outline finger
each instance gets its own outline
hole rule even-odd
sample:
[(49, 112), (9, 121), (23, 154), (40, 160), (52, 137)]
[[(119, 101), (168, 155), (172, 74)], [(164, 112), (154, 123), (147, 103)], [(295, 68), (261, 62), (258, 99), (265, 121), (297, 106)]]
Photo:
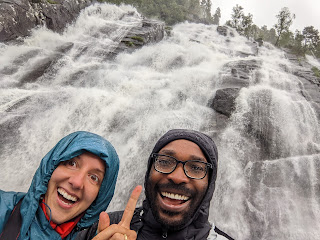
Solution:
[[(121, 234), (123, 233), (116, 233), (109, 239), (112, 240), (125, 240), (123, 239), (132, 240), (136, 240), (137, 236), (136, 232), (133, 230), (127, 230), (125, 234)], [(125, 236), (126, 234), (127, 238), (125, 238)]]
[(122, 218), (119, 224), (120, 225), (130, 229), (130, 223), (132, 219), (137, 202), (142, 190), (142, 186), (140, 185), (138, 185), (133, 191), (128, 202), (123, 214)]
[(116, 224), (112, 224), (114, 225), (110, 225), (110, 226), (99, 233), (92, 239), (95, 240), (104, 240), (109, 239), (107, 240), (114, 239), (118, 239), (120, 236), (122, 240), (123, 238), (124, 240), (124, 234), (126, 234), (128, 239), (128, 240), (132, 240), (136, 239), (136, 233), (134, 230), (130, 230), (126, 228)]
[(105, 228), (109, 227), (110, 223), (110, 219), (108, 214), (105, 212), (101, 212), (99, 217), (98, 230), (97, 228), (98, 233), (99, 233), (105, 229)]
[(109, 239), (116, 233), (121, 232), (119, 233), (125, 232), (123, 231), (125, 230), (121, 231), (121, 227), (117, 225), (112, 225), (107, 228), (103, 230), (94, 237), (93, 240), (104, 240)]

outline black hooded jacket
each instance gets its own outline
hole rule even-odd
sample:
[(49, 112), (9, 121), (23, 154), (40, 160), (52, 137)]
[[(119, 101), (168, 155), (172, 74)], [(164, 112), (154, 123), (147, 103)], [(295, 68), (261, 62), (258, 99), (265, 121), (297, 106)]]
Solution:
[[(181, 227), (179, 231), (172, 232), (168, 231), (155, 220), (150, 207), (148, 196), (146, 196), (146, 199), (143, 203), (143, 208), (144, 212), (143, 217), (144, 226), (140, 231), (138, 235), (138, 239), (163, 239), (166, 234), (168, 240), (171, 239), (182, 239), (187, 240), (196, 239), (194, 240), (206, 239), (211, 229), (211, 225), (208, 220), (210, 204), (214, 191), (217, 172), (218, 158), (218, 154), (216, 146), (212, 139), (208, 136), (202, 133), (193, 130), (177, 129), (169, 131), (160, 138), (151, 153), (157, 153), (164, 147), (171, 142), (177, 140), (182, 139), (191, 141), (198, 145), (207, 159), (207, 161), (213, 165), (213, 169), (209, 173), (209, 182), (207, 191), (201, 203), (192, 218), (185, 225)], [(146, 188), (146, 184), (149, 178), (149, 174), (153, 163), (153, 157), (149, 156), (147, 172), (145, 178), (145, 190)]]
[[(151, 210), (149, 200), (147, 195), (142, 207), (136, 209), (135, 213), (131, 222), (131, 229), (136, 231), (138, 236), (137, 240), (155, 240), (159, 239), (176, 240), (202, 240), (207, 238), (212, 227), (208, 219), (209, 215), (210, 203), (214, 192), (217, 173), (218, 158), (218, 154), (216, 146), (212, 139), (208, 136), (202, 133), (193, 130), (177, 129), (169, 131), (158, 140), (151, 154), (153, 153), (157, 153), (165, 146), (174, 140), (183, 139), (191, 141), (195, 143), (200, 147), (208, 162), (212, 164), (213, 166), (209, 173), (209, 182), (207, 191), (201, 203), (192, 218), (183, 226), (177, 231), (168, 231), (165, 227), (160, 225), (155, 219)], [(123, 211), (109, 213), (111, 224), (115, 224), (120, 222), (123, 212)], [(149, 178), (149, 174), (153, 163), (153, 159), (150, 154), (148, 162), (148, 166), (145, 178), (145, 190), (146, 188), (146, 184)], [(221, 234), (229, 239), (233, 239), (218, 229), (215, 229), (217, 233)]]

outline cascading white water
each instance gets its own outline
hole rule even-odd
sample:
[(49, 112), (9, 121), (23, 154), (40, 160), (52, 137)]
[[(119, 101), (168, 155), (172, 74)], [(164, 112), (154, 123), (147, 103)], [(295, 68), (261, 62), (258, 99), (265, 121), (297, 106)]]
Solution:
[[(0, 190), (27, 191), (33, 175), (42, 157), (64, 136), (76, 130), (86, 130), (102, 135), (114, 145), (119, 155), (121, 163), (116, 192), (109, 209), (122, 209), (131, 191), (136, 184), (143, 184), (148, 156), (157, 139), (168, 130), (174, 128), (187, 128), (199, 130), (212, 135), (216, 130), (216, 114), (208, 105), (220, 83), (223, 67), (226, 63), (243, 59), (234, 53), (238, 51), (252, 53), (252, 49), (245, 39), (237, 35), (227, 38), (218, 34), (215, 26), (187, 23), (174, 26), (171, 36), (156, 44), (146, 46), (132, 53), (121, 53), (111, 60), (106, 56), (117, 46), (118, 40), (133, 27), (141, 24), (142, 18), (132, 6), (93, 5), (83, 11), (76, 22), (67, 28), (63, 34), (54, 33), (43, 28), (38, 29), (20, 45), (0, 44), (0, 160)], [(242, 89), (237, 100), (237, 110), (232, 116), (226, 129), (218, 135), (219, 161), (219, 173), (215, 196), (212, 203), (210, 220), (237, 239), (320, 239), (319, 188), (319, 124), (314, 111), (310, 105), (300, 94), (300, 83), (290, 73), (283, 70), (283, 65), (290, 69), (290, 65), (281, 52), (268, 45), (259, 49), (259, 55), (248, 57), (262, 62), (262, 67), (253, 74), (250, 86)], [(262, 143), (256, 142), (248, 132), (258, 135), (269, 136), (267, 140), (274, 143), (266, 151), (270, 159), (261, 153)], [(38, 65), (49, 63), (49, 70), (37, 79), (30, 79), (27, 74)]]

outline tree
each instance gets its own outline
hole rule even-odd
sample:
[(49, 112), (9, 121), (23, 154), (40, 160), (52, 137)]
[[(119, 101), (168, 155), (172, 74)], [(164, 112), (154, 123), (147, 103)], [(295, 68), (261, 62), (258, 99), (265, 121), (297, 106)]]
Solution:
[(308, 26), (303, 29), (302, 34), (304, 38), (305, 44), (305, 46), (310, 47), (314, 47), (318, 45), (320, 40), (319, 35), (319, 31), (312, 26)]
[(304, 46), (306, 50), (306, 53), (310, 53), (315, 56), (320, 54), (317, 52), (319, 51), (320, 43), (319, 31), (312, 26), (307, 26), (309, 27), (305, 27), (302, 32), (304, 42)]
[(275, 29), (277, 33), (277, 40), (275, 44), (277, 46), (279, 46), (279, 41), (281, 37), (284, 32), (289, 32), (289, 29), (292, 24), (294, 19), (295, 19), (295, 14), (291, 14), (289, 9), (287, 7), (283, 7), (285, 8), (282, 8), (278, 15), (276, 15), (277, 19), (278, 19), (278, 23), (274, 25)]
[[(132, 5), (137, 8), (140, 13), (147, 17), (157, 18), (166, 22), (167, 24), (172, 25), (186, 20), (193, 21), (199, 21), (199, 19), (203, 19), (203, 13), (200, 4), (199, 0), (100, 0), (98, 1), (113, 3), (118, 5), (122, 3)], [(211, 11), (211, 0), (205, 0), (206, 5), (205, 12), (211, 16), (209, 10)], [(211, 22), (206, 21), (210, 24)]]
[(257, 25), (253, 24), (252, 23), (250, 34), (252, 38), (253, 36), (254, 41), (255, 40), (259, 38), (261, 38), (262, 41), (263, 39), (263, 37), (261, 35), (261, 31)]
[(304, 42), (304, 37), (300, 31), (296, 30), (295, 33), (294, 38), (294, 42), (292, 48), (293, 53), (298, 54), (296, 55), (304, 56), (306, 51), (305, 47), (302, 44), (303, 40)]
[(279, 41), (279, 45), (289, 48), (292, 48), (294, 44), (294, 34), (290, 31), (287, 31), (283, 32), (281, 37)]
[(232, 20), (230, 21), (231, 27), (235, 28), (238, 32), (241, 32), (241, 20), (244, 14), (243, 11), (243, 7), (237, 4), (234, 8), (233, 6), (233, 13), (231, 15)]
[(219, 7), (216, 9), (214, 16), (213, 14), (213, 24), (215, 25), (219, 25), (221, 16), (221, 11)]
[(211, 0), (201, 0), (200, 6), (201, 6), (203, 14), (203, 18), (207, 23), (211, 23), (213, 22), (213, 18), (211, 12), (212, 5)]
[(249, 39), (250, 36), (252, 36), (252, 31), (253, 19), (252, 21), (253, 15), (249, 13), (246, 17), (243, 13), (241, 24), (242, 29), (241, 30), (245, 36)]

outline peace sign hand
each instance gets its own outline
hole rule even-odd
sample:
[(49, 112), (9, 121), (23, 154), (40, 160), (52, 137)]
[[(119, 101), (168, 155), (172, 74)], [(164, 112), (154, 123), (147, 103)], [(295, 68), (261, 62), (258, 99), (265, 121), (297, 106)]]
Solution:
[(128, 202), (123, 214), (121, 221), (117, 224), (110, 225), (110, 218), (106, 212), (101, 212), (100, 214), (98, 226), (98, 234), (92, 240), (135, 240), (137, 236), (136, 232), (134, 230), (130, 230), (130, 223), (132, 219), (137, 202), (142, 190), (142, 186), (138, 185), (133, 191)]

